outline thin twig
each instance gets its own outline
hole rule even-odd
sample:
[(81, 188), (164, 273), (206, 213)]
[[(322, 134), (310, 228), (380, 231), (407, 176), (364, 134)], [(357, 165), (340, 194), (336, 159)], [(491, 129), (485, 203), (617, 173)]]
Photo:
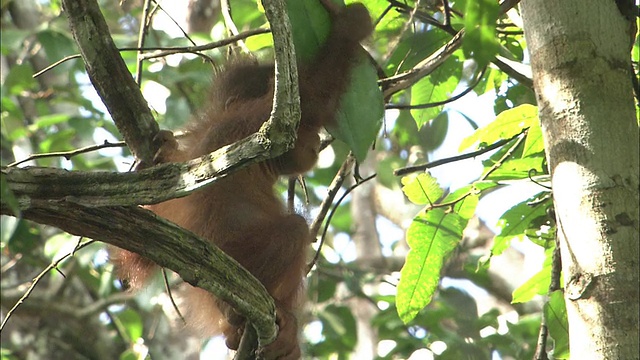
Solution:
[(434, 102), (425, 104), (412, 105), (390, 104), (385, 105), (385, 109), (398, 109), (402, 110), (411, 109), (424, 109), (436, 107), (440, 106), (456, 101), (471, 92), (479, 83), (482, 79), (486, 71), (486, 67), (484, 67), (480, 73), (476, 78), (473, 83), (460, 93), (448, 99), (441, 101)]
[(58, 259), (52, 262), (41, 272), (34, 278), (29, 287), (25, 293), (7, 313), (4, 319), (0, 325), (0, 331), (3, 329), (9, 319), (12, 315), (23, 302), (28, 298), (35, 288), (39, 282), (47, 273), (53, 269), (57, 269), (58, 265), (63, 261), (72, 256), (78, 251), (95, 242), (94, 240), (90, 240), (84, 243), (81, 243), (82, 238), (80, 238), (78, 243), (71, 252), (67, 253)]
[[(442, 46), (431, 55), (406, 72), (383, 79), (379, 81), (384, 93), (385, 99), (400, 91), (410, 87), (423, 78), (430, 74), (447, 59), (462, 45), (462, 41), (465, 33), (464, 29), (456, 32), (455, 29), (445, 27), (436, 21), (435, 24), (431, 24), (427, 17), (423, 16), (421, 12), (416, 12), (415, 17), (429, 24), (436, 26), (453, 35), (452, 39)], [(532, 87), (532, 81), (503, 62), (496, 58), (491, 61), (504, 72), (524, 85), (530, 88)], [(514, 7), (521, 0), (505, 0), (500, 5), (500, 10), (499, 14), (504, 14), (510, 9)], [(397, 3), (399, 8), (409, 9), (413, 12), (415, 9), (401, 3)], [(395, 4), (395, 0), (389, 0), (389, 2)]]
[(520, 144), (524, 141), (528, 132), (528, 127), (518, 134), (508, 140), (510, 141), (515, 138), (519, 138), (515, 142), (501, 158), (495, 163), (480, 177), (480, 181), (486, 180), (489, 176), (489, 175), (499, 168), (507, 159), (511, 157)]
[[(144, 0), (143, 11), (141, 17), (141, 22), (139, 32), (138, 40), (137, 44), (138, 48), (142, 48), (144, 45), (146, 37), (148, 33), (151, 22), (150, 11), (151, 13), (151, 0)], [(137, 56), (136, 69), (135, 80), (139, 87), (142, 82), (142, 69), (143, 61), (142, 57), (143, 53), (142, 51), (138, 51)]]
[[(137, 47), (126, 47), (117, 49), (120, 51), (158, 51), (155, 53), (143, 55), (143, 60), (147, 60), (160, 57), (163, 57), (179, 53), (196, 53), (202, 51), (218, 48), (238, 41), (238, 40), (265, 33), (269, 33), (271, 29), (265, 28), (260, 28), (258, 29), (249, 30), (222, 40), (202, 45), (181, 47), (145, 47), (141, 48)], [(79, 58), (81, 58), (81, 54), (75, 54), (73, 55), (67, 56), (55, 62), (41, 70), (35, 73), (32, 77), (35, 78), (67, 61)]]
[[(555, 238), (555, 246), (552, 257), (551, 277), (546, 302), (548, 303), (550, 294), (560, 289), (560, 281), (562, 264), (559, 240), (557, 236)], [(543, 312), (541, 321), (536, 350), (534, 356), (534, 360), (548, 360), (548, 356), (546, 351), (546, 347), (548, 336), (548, 326), (546, 317)]]
[[(503, 165), (505, 161), (509, 159), (524, 140), (526, 137), (527, 128), (507, 141), (508, 142), (513, 140), (514, 138), (518, 138), (513, 145), (509, 148), (507, 152), (480, 177), (478, 181), (483, 181), (487, 179), (491, 173)], [(453, 200), (443, 203), (433, 204), (428, 208), (440, 208), (453, 206), (464, 199), (473, 194), (475, 191), (472, 187), (468, 192)], [(520, 138), (517, 137), (523, 134), (526, 134)]]
[(38, 159), (53, 157), (63, 157), (67, 160), (70, 160), (71, 158), (80, 154), (86, 153), (99, 150), (106, 148), (123, 147), (127, 145), (124, 141), (120, 141), (115, 143), (111, 143), (105, 140), (104, 144), (99, 144), (87, 146), (82, 148), (76, 149), (69, 151), (57, 152), (53, 152), (37, 154), (33, 154), (22, 160), (11, 163), (6, 167), (13, 167), (22, 164), (22, 163)]
[(320, 205), (318, 214), (310, 226), (310, 238), (315, 241), (320, 228), (339, 190), (349, 174), (355, 162), (355, 158), (351, 153), (343, 163), (329, 186), (327, 190), (327, 194)]
[(174, 18), (171, 14), (164, 9), (156, 0), (152, 0), (156, 5), (157, 7), (163, 11), (176, 26), (181, 32), (183, 37), (187, 39), (193, 46), (197, 46), (195, 42), (182, 27)]
[(419, 7), (421, 0), (417, 0), (409, 14), (409, 19), (404, 23), (403, 27), (393, 41), (387, 48), (388, 49), (386, 53), (382, 58), (385, 59), (389, 58), (395, 51), (404, 35), (408, 30), (410, 25), (413, 24), (415, 14)]
[(327, 231), (330, 224), (333, 216), (343, 200), (355, 189), (362, 184), (376, 177), (378, 175), (374, 173), (368, 177), (363, 179), (350, 187), (346, 190), (338, 200), (331, 210), (328, 216), (326, 221), (318, 248), (315, 254), (313, 259), (307, 268), (307, 273), (314, 267), (318, 260), (323, 246), (325, 241)]
[(448, 0), (441, 0), (442, 4), (444, 16), (444, 25), (448, 27), (450, 27), (451, 21), (451, 11)]
[[(236, 36), (240, 34), (240, 33), (232, 17), (232, 12), (231, 5), (229, 0), (221, 0), (220, 3), (222, 16), (228, 31), (232, 36)], [(243, 40), (238, 40), (238, 45), (242, 48), (244, 52), (249, 53), (250, 51), (246, 45)]]
[(419, 165), (411, 166), (394, 170), (394, 176), (400, 176), (415, 172), (417, 172), (454, 162), (475, 157), (496, 149), (508, 143), (523, 134), (526, 130), (526, 129), (521, 132), (508, 139), (503, 139), (498, 141), (493, 144), (486, 147), (482, 149), (464, 154), (442, 159)]
[(187, 325), (187, 323), (181, 312), (178, 307), (173, 296), (171, 288), (168, 277), (168, 274), (165, 268), (162, 268), (162, 276), (165, 289), (172, 305), (174, 309), (184, 325)]

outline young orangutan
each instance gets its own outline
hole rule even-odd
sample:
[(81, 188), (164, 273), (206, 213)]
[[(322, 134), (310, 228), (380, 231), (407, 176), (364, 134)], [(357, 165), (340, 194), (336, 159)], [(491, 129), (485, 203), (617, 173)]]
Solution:
[[(236, 260), (262, 282), (276, 303), (279, 334), (275, 342), (262, 350), (267, 359), (296, 359), (300, 356), (296, 321), (292, 314), (300, 307), (306, 267), (306, 253), (311, 241), (307, 223), (303, 217), (289, 212), (284, 206), (280, 195), (274, 192), (274, 185), (280, 175), (298, 175), (311, 169), (316, 162), (319, 150), (319, 129), (325, 125), (334, 122), (340, 100), (350, 80), (350, 73), (362, 40), (372, 32), (372, 24), (367, 10), (362, 4), (356, 3), (340, 9), (331, 8), (332, 26), (326, 42), (315, 58), (309, 63), (299, 65), (299, 83), (302, 115), (294, 148), (281, 156), (243, 168), (212, 185), (183, 198), (172, 200), (148, 207), (154, 212), (210, 241)], [(204, 155), (256, 132), (270, 116), (274, 84), (273, 65), (258, 65), (246, 62), (229, 66), (214, 77), (214, 90), (202, 117), (189, 126), (187, 138), (179, 146), (170, 139), (158, 154), (158, 162), (180, 162)], [(207, 335), (222, 333), (227, 337), (227, 346), (237, 350), (244, 320), (226, 305), (204, 290), (192, 287), (186, 296), (184, 313), (189, 325)], [(155, 267), (151, 261), (124, 250), (116, 250), (113, 257), (120, 276), (134, 288), (142, 287)]]

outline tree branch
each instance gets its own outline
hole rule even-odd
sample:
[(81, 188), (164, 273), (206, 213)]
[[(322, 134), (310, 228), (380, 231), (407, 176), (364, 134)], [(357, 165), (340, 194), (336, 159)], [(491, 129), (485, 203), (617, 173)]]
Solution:
[(132, 76), (120, 55), (110, 35), (108, 27), (95, 0), (62, 0), (63, 7), (68, 17), (70, 29), (82, 55), (89, 78), (111, 115), (114, 122), (134, 155), (140, 162), (143, 167), (152, 164), (153, 157), (157, 151), (157, 146), (153, 144), (153, 140), (159, 129), (149, 108)]
[(24, 168), (10, 168), (2, 167), (1, 174), (6, 177), (8, 187), (27, 208), (30, 198), (46, 200), (63, 200), (92, 207), (109, 206), (148, 205), (187, 195), (199, 188), (212, 183), (247, 165), (268, 159), (270, 142), (260, 133), (256, 133), (236, 143), (224, 147), (212, 153), (184, 163), (171, 163), (161, 164), (151, 168), (129, 173), (70, 171), (61, 169), (32, 167)]
[[(185, 281), (194, 286), (202, 288), (214, 294), (220, 299), (228, 303), (246, 317), (255, 327), (261, 340), (266, 344), (274, 340), (276, 335), (275, 320), (275, 307), (271, 298), (262, 284), (235, 261), (215, 246), (191, 233), (145, 209), (134, 207), (106, 207), (92, 208), (66, 201), (41, 200), (31, 198), (28, 208), (22, 210), (22, 218), (40, 223), (57, 227), (71, 234), (91, 238), (140, 254), (161, 266), (173, 270)], [(10, 213), (4, 198), (0, 208), (2, 214)]]

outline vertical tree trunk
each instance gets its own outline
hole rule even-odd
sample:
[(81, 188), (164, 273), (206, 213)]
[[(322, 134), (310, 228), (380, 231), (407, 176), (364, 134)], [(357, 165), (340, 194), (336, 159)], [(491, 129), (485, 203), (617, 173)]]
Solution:
[(533, 71), (534, 81), (550, 171), (552, 176), (553, 192), (561, 250), (572, 359), (638, 359), (639, 283), (638, 273), (639, 233), (639, 132), (635, 113), (630, 70), (630, 45), (635, 35), (635, 24), (615, 5), (633, 5), (631, 1), (571, 0), (527, 0), (520, 4)]

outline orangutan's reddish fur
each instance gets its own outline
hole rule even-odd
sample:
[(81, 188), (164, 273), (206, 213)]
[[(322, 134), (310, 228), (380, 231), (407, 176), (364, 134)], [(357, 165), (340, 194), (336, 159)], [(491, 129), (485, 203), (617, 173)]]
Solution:
[[(340, 100), (350, 79), (350, 73), (360, 47), (359, 43), (373, 30), (367, 9), (362, 4), (353, 4), (333, 13), (331, 31), (325, 44), (313, 61), (299, 66), (300, 97), (302, 114), (295, 147), (279, 157), (244, 168), (210, 186), (187, 197), (172, 200), (148, 207), (154, 212), (210, 241), (234, 258), (260, 280), (275, 300), (278, 308), (277, 318), (280, 329), (278, 339), (264, 350), (265, 357), (276, 359), (295, 359), (300, 357), (296, 322), (292, 315), (300, 306), (306, 266), (306, 252), (311, 241), (307, 223), (303, 217), (288, 212), (274, 188), (279, 175), (297, 175), (310, 170), (316, 162), (319, 149), (319, 129), (325, 125), (334, 122)], [(204, 155), (256, 132), (270, 115), (273, 96), (273, 66), (237, 61), (215, 76), (214, 89), (202, 116), (187, 128), (189, 136), (178, 146), (171, 138), (158, 154), (158, 162), (180, 162)], [(185, 298), (185, 316), (192, 327), (206, 334), (225, 333), (228, 347), (237, 348), (244, 320), (226, 305), (201, 289), (191, 288)], [(134, 288), (142, 287), (156, 267), (152, 262), (133, 253), (117, 249), (112, 254), (120, 276)]]

